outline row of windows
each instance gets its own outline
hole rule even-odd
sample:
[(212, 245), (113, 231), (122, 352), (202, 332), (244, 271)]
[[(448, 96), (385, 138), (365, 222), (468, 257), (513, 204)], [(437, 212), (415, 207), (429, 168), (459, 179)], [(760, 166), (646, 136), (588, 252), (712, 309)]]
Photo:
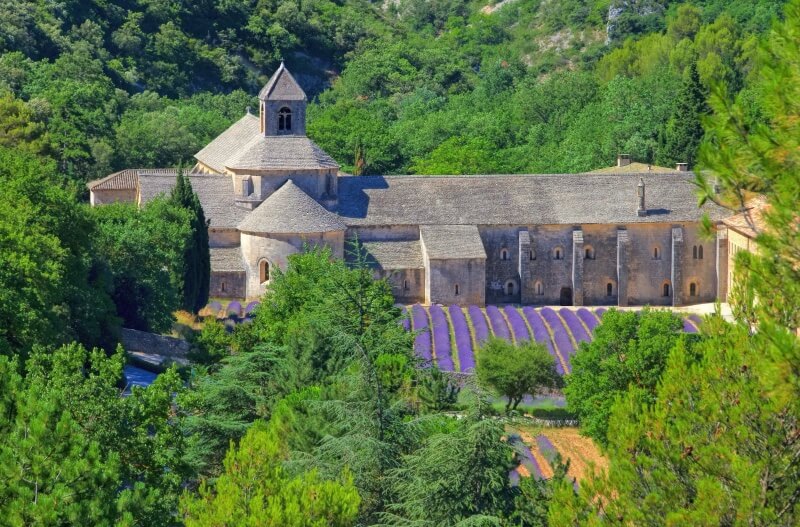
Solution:
[[(517, 287), (514, 281), (509, 280), (505, 285), (504, 292), (507, 295), (515, 295), (517, 291)], [(541, 281), (537, 281), (534, 286), (534, 293), (540, 296), (544, 296), (544, 289)], [(671, 294), (671, 286), (669, 282), (665, 282), (663, 285), (662, 294), (663, 297), (669, 297)], [(611, 298), (614, 294), (614, 285), (611, 281), (606, 284), (606, 296)], [(692, 282), (689, 288), (689, 295), (693, 297), (697, 296), (698, 292), (696, 283)], [(460, 284), (455, 284), (454, 289), (454, 293), (456, 296), (460, 295)], [(405, 291), (409, 289), (407, 280), (404, 280), (404, 287)]]
[[(564, 250), (560, 246), (552, 250), (552, 256), (554, 260), (560, 260), (564, 259)], [(703, 254), (704, 250), (702, 245), (693, 246), (693, 259), (703, 259)], [(592, 247), (586, 247), (584, 255), (586, 260), (593, 260), (597, 258), (594, 250)], [(506, 261), (510, 259), (510, 254), (507, 248), (500, 249), (500, 261)], [(661, 251), (659, 247), (653, 247), (653, 259), (657, 260), (661, 260)], [(536, 260), (536, 256), (533, 251), (529, 251), (529, 260)]]

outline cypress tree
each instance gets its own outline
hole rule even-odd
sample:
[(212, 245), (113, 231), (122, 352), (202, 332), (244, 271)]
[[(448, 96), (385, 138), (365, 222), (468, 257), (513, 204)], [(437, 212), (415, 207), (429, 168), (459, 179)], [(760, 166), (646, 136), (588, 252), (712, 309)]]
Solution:
[(191, 233), (184, 249), (184, 259), (182, 289), (182, 308), (192, 312), (198, 312), (208, 301), (210, 272), (210, 257), (207, 224), (199, 198), (192, 188), (188, 177), (180, 166), (176, 178), (176, 184), (171, 193), (171, 198), (176, 205), (189, 210), (192, 214), (190, 222)]
[(677, 97), (677, 104), (666, 126), (663, 136), (664, 145), (660, 147), (658, 158), (659, 165), (670, 166), (684, 162), (694, 166), (697, 156), (697, 152), (704, 135), (704, 131), (701, 120), (702, 116), (708, 113), (708, 107), (705, 92), (701, 84), (695, 63), (689, 67), (684, 79), (682, 87)]

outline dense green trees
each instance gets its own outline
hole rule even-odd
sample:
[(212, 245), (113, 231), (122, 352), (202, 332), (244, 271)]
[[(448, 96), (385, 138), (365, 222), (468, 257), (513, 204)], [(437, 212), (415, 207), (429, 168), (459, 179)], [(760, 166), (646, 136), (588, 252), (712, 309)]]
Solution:
[(176, 184), (173, 188), (170, 197), (170, 201), (177, 206), (186, 210), (189, 214), (189, 223), (190, 231), (186, 240), (182, 257), (181, 284), (182, 308), (195, 314), (208, 303), (210, 272), (210, 259), (208, 230), (209, 224), (206, 220), (199, 198), (193, 190), (189, 179), (181, 168), (176, 174)]
[(610, 414), (617, 397), (626, 393), (631, 386), (640, 390), (642, 400), (652, 402), (669, 354), (678, 341), (685, 343), (687, 337), (683, 335), (681, 318), (669, 312), (646, 310), (642, 313), (612, 310), (604, 314), (602, 324), (596, 329), (593, 341), (581, 344), (578, 353), (572, 358), (573, 372), (568, 377), (564, 391), (570, 410), (579, 417), (582, 431), (602, 445), (607, 445), (609, 440), (608, 431)]
[(515, 410), (526, 395), (536, 396), (545, 392), (561, 386), (562, 380), (555, 368), (555, 361), (544, 346), (534, 341), (523, 342), (517, 346), (502, 339), (493, 337), (480, 348), (477, 355), (476, 373), (480, 382), (507, 398), (506, 411)]

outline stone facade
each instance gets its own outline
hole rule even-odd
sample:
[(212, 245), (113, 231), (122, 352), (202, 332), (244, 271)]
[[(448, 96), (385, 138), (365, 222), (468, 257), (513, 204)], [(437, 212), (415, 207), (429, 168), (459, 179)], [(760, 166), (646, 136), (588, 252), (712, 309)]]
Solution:
[[(695, 206), (693, 175), (682, 167), (674, 170), (621, 160), (613, 167), (586, 174), (463, 176), (459, 177), (367, 176), (357, 177), (340, 174), (335, 161), (305, 136), (306, 96), (283, 64), (260, 93), (259, 116), (247, 114), (195, 155), (198, 161), (189, 178), (209, 219), (212, 254), (211, 296), (253, 299), (263, 294), (273, 271), (286, 268), (288, 257), (312, 246), (328, 246), (336, 258), (346, 258), (349, 243), (363, 252), (377, 277), (387, 279), (399, 303), (578, 305), (682, 305), (724, 299), (729, 287), (728, 272), (739, 234), (722, 230), (716, 240), (704, 240), (698, 232), (703, 213), (720, 222), (724, 212), (712, 204), (700, 209)], [(174, 171), (131, 169), (89, 184), (92, 205), (119, 200), (145, 203), (174, 185)]]

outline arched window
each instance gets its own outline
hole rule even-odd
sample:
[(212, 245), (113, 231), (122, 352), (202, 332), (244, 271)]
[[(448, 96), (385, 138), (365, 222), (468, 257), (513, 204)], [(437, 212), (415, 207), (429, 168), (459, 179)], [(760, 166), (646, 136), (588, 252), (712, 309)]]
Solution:
[(655, 247), (653, 250), (653, 259), (658, 260), (660, 259), (660, 251), (658, 247)]
[(506, 284), (506, 294), (509, 295), (514, 295), (516, 291), (516, 285), (514, 281), (509, 280)]
[(537, 281), (535, 284), (535, 294), (538, 295), (543, 295), (544, 293), (543, 289), (543, 285), (541, 281)]
[(697, 296), (697, 287), (695, 283), (690, 283), (689, 294), (692, 298), (693, 297)]
[(457, 285), (456, 283), (455, 288), (455, 295), (458, 296), (460, 292), (458, 283)]
[(664, 283), (663, 288), (663, 297), (669, 297), (670, 295), (670, 284), (668, 283)]
[(607, 282), (606, 292), (606, 296), (610, 296), (609, 297), (613, 295), (613, 284), (609, 282), (608, 284)]
[(292, 128), (292, 118), (291, 111), (288, 107), (284, 107), (279, 110), (278, 115), (278, 131), (290, 131)]
[(261, 284), (268, 282), (270, 278), (270, 266), (269, 262), (265, 259), (259, 263), (259, 279)]
[(595, 258), (595, 254), (594, 250), (591, 246), (587, 246), (585, 249), (585, 259), (592, 260)]
[(698, 259), (698, 248), (697, 246), (693, 246), (693, 259)]
[(509, 260), (509, 252), (506, 248), (502, 248), (500, 252), (500, 258), (502, 261), (506, 261)]
[(703, 246), (701, 245), (699, 246), (698, 247), (698, 259), (703, 259)]
[(555, 248), (553, 252), (553, 257), (555, 260), (559, 260), (563, 259), (563, 250), (559, 247), (560, 248)]

